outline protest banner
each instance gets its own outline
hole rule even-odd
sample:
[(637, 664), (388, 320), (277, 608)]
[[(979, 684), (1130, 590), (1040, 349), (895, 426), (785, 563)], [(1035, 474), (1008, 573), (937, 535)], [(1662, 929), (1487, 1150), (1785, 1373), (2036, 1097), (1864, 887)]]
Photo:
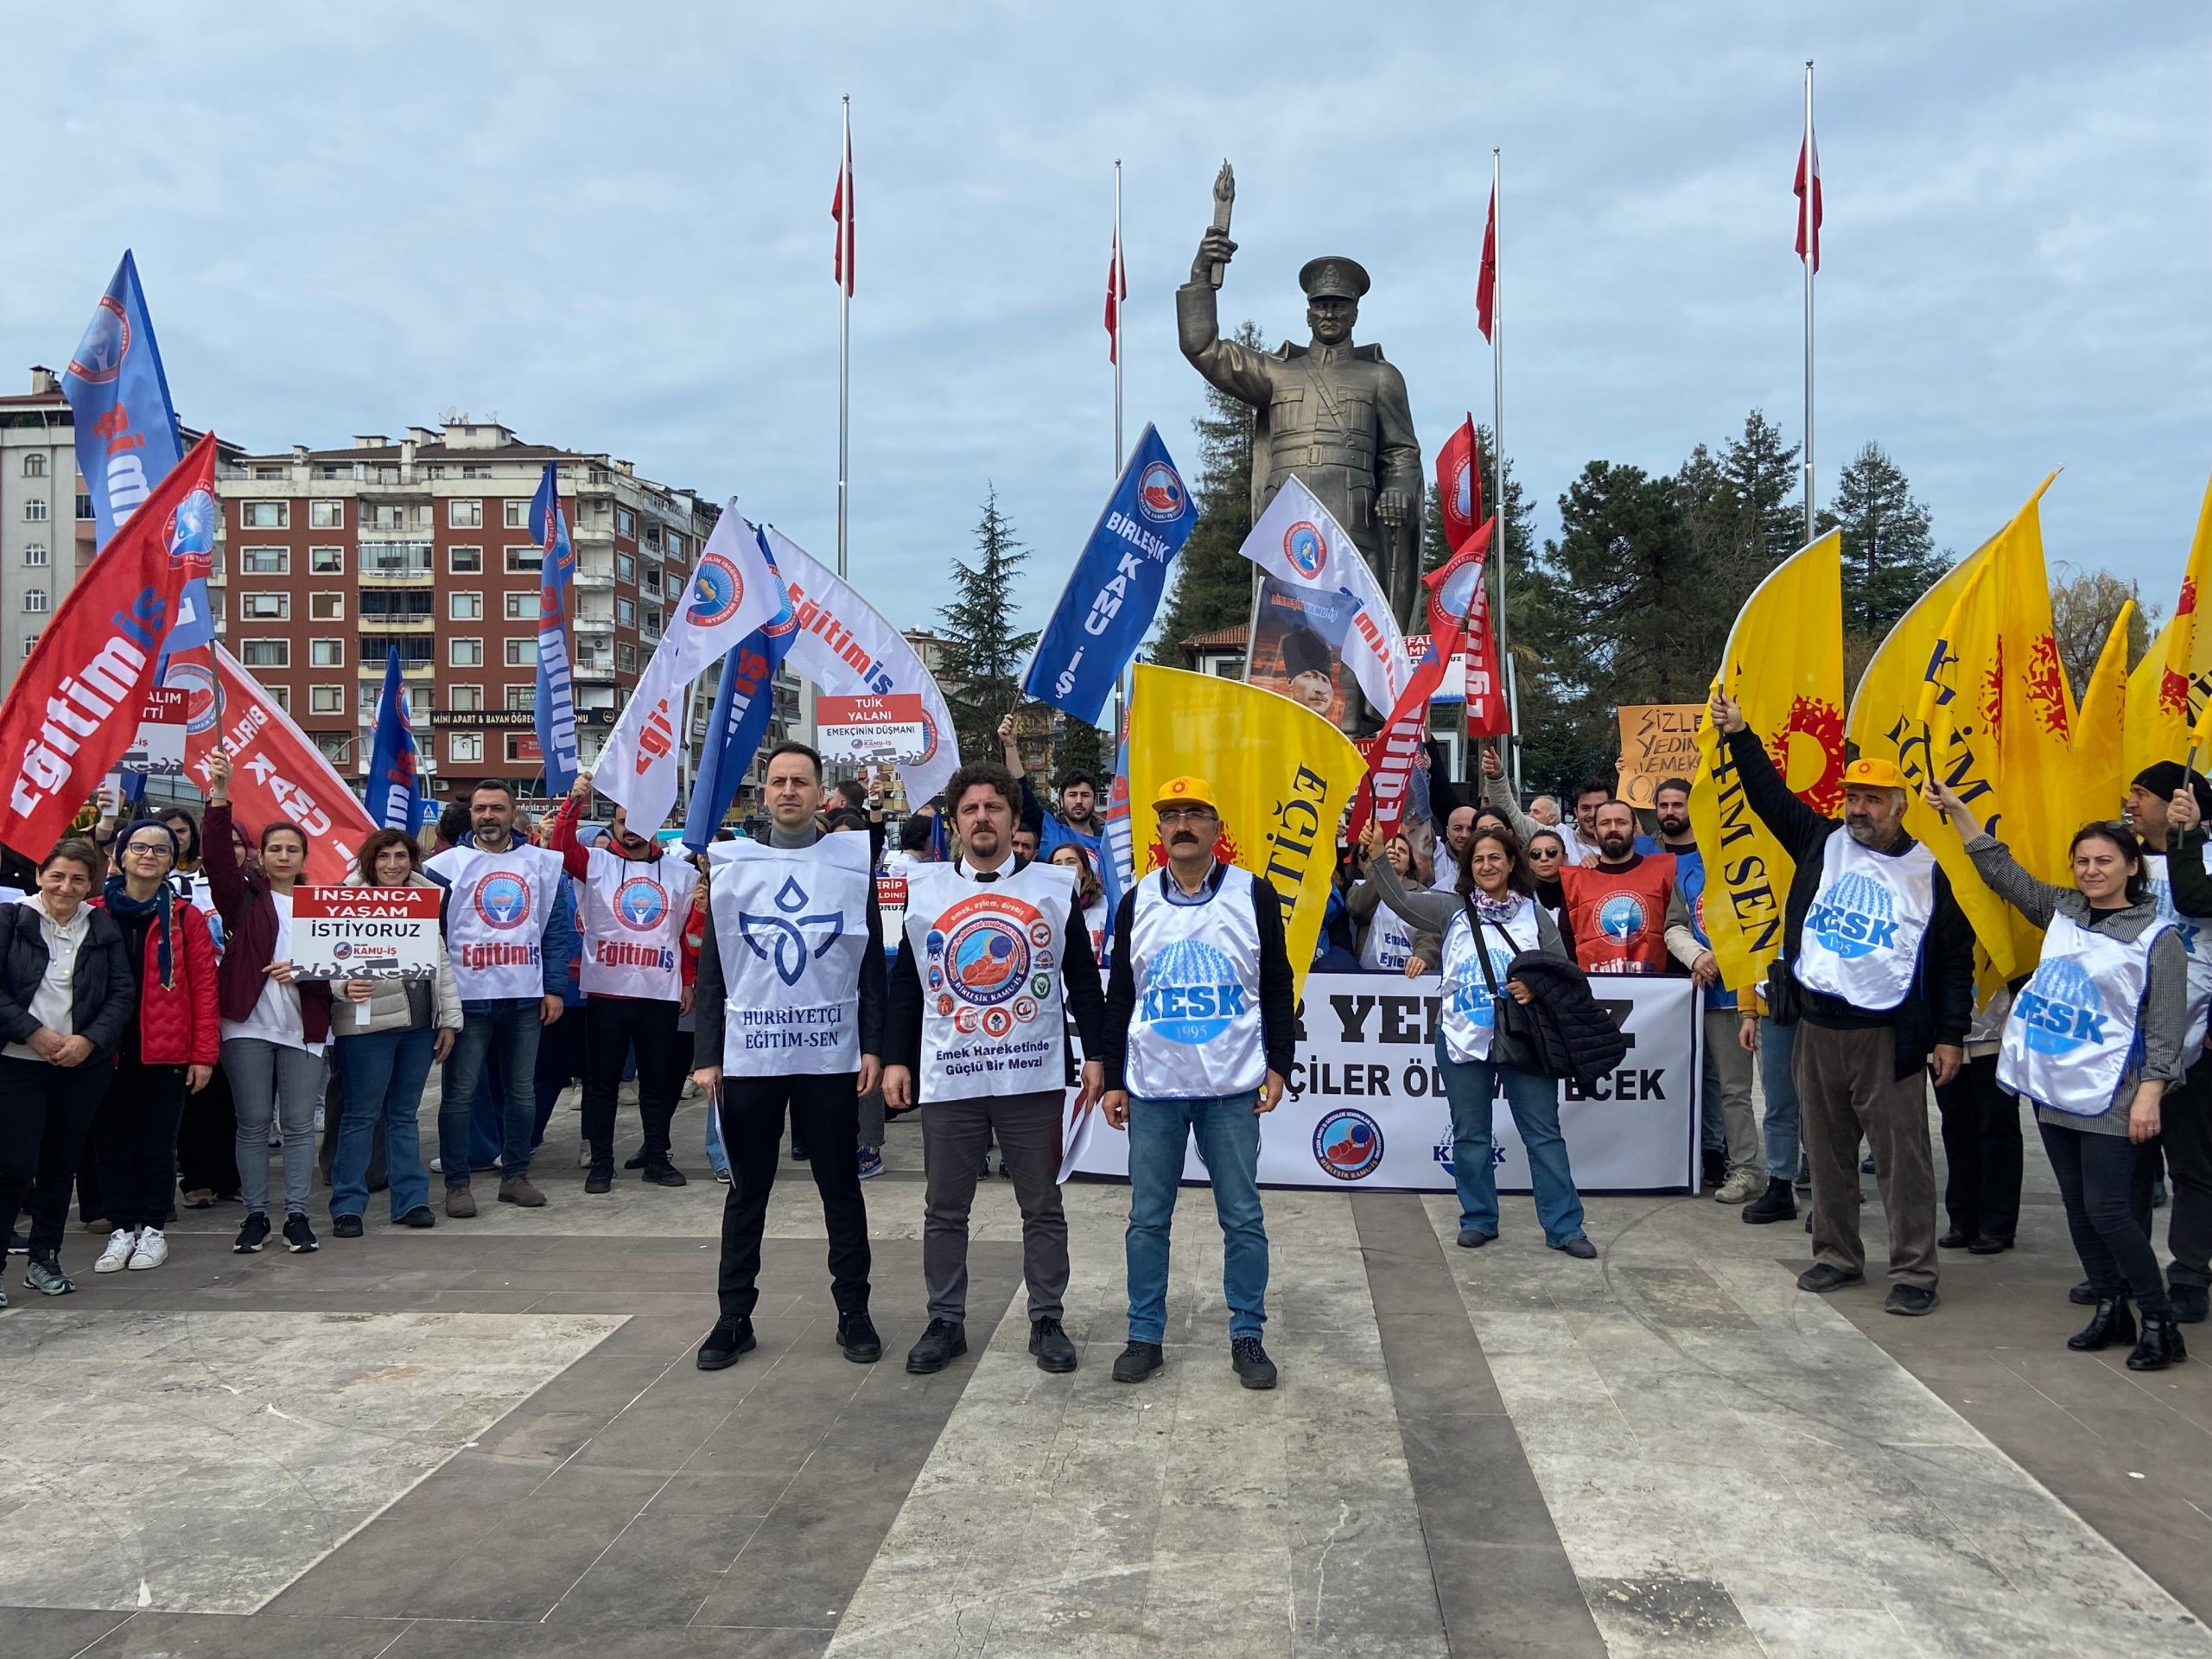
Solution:
[(1379, 715), (1395, 709), (1410, 676), (1401, 629), (1376, 580), (1356, 544), (1301, 481), (1294, 477), (1283, 484), (1239, 549), (1262, 573), (1248, 644), (1246, 683), (1291, 697), (1342, 728), (1348, 690), (1338, 671), (1341, 664)]
[(922, 697), (914, 692), (877, 696), (817, 696), (816, 708), (817, 747), (825, 761), (874, 764), (893, 762), (921, 753), (926, 740)]
[(392, 979), (435, 979), (438, 965), (440, 892), (431, 887), (305, 884), (294, 888), (291, 937), (295, 978), (310, 980)]
[(1707, 712), (1701, 704), (1621, 705), (1617, 711), (1621, 741), (1618, 763), (1620, 798), (1640, 810), (1651, 808), (1658, 784), (1669, 778), (1690, 779), (1696, 776), (1699, 764), (1699, 731)]

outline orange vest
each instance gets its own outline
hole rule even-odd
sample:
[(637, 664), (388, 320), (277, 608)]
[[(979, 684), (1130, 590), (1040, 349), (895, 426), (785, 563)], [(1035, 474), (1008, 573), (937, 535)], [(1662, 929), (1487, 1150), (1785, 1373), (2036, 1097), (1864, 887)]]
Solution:
[(1564, 867), (1560, 872), (1566, 908), (1578, 963), (1588, 973), (1658, 975), (1669, 971), (1669, 959), (1663, 939), (1666, 916), (1675, 877), (1675, 860), (1672, 854), (1646, 854), (1633, 868), (1616, 872), (1600, 868)]

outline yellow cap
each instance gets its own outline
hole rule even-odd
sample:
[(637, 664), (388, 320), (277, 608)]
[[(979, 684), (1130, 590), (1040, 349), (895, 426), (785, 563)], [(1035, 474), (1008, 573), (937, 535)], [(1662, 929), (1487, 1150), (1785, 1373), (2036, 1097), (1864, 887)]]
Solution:
[(1847, 788), (1853, 786), (1902, 789), (1909, 788), (1908, 781), (1894, 761), (1868, 756), (1853, 761), (1847, 766), (1843, 780)]
[(1161, 786), (1159, 795), (1153, 804), (1155, 812), (1173, 805), (1195, 804), (1206, 806), (1218, 813), (1218, 807), (1206, 779), (1185, 774), (1173, 779)]

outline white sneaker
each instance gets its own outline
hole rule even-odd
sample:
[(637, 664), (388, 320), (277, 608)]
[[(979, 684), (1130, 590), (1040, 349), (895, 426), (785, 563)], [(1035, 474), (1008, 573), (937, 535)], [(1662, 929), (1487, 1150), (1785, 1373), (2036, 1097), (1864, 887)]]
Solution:
[(137, 1242), (127, 1265), (133, 1270), (144, 1270), (159, 1267), (167, 1260), (169, 1251), (164, 1234), (161, 1229), (148, 1227), (140, 1231)]
[(429, 1173), (442, 1173), (442, 1158), (433, 1158), (429, 1166)]
[(129, 1265), (137, 1241), (137, 1234), (132, 1229), (118, 1228), (111, 1232), (105, 1248), (95, 1263), (94, 1271), (99, 1274), (105, 1274), (121, 1270)]
[(1731, 1173), (1715, 1195), (1716, 1202), (1726, 1205), (1743, 1204), (1764, 1192), (1766, 1187), (1763, 1170), (1738, 1169)]

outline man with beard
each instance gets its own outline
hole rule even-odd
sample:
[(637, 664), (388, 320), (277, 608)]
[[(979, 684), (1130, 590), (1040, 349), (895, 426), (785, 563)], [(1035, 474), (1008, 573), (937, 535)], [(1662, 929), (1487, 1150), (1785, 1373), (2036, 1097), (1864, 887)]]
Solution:
[(1564, 867), (1560, 874), (1565, 903), (1560, 912), (1561, 930), (1578, 963), (1590, 974), (1662, 974), (1669, 964), (1662, 931), (1675, 888), (1675, 866), (1671, 854), (1638, 852), (1634, 810), (1624, 802), (1608, 799), (1594, 814), (1596, 865)]
[(1733, 700), (1716, 691), (1710, 715), (1727, 744), (1748, 804), (1794, 861), (1781, 953), (1766, 987), (1772, 1017), (1797, 1022), (1792, 1075), (1802, 1107), (1803, 1147), (1811, 1169), (1815, 1264), (1796, 1281), (1801, 1289), (1821, 1293), (1863, 1281), (1859, 1147), (1862, 1135), (1872, 1146), (1891, 1243), (1889, 1313), (1925, 1315), (1936, 1305), (1936, 1199), (1924, 1072), (1941, 1088), (1958, 1072), (1974, 1007), (1972, 931), (1934, 856), (1903, 827), (1908, 786), (1894, 762), (1864, 757), (1846, 767), (1844, 821), (1824, 818), (1790, 791)]
[(1662, 780), (1654, 795), (1661, 843), (1676, 861), (1675, 893), (1668, 914), (1665, 938), (1669, 950), (1702, 990), (1705, 1030), (1701, 1106), (1705, 1184), (1717, 1187), (1716, 1201), (1731, 1205), (1745, 1203), (1766, 1190), (1752, 1082), (1754, 1052), (1743, 1046), (1737, 993), (1722, 983), (1703, 918), (1707, 871), (1689, 821), (1689, 783), (1679, 778)]

